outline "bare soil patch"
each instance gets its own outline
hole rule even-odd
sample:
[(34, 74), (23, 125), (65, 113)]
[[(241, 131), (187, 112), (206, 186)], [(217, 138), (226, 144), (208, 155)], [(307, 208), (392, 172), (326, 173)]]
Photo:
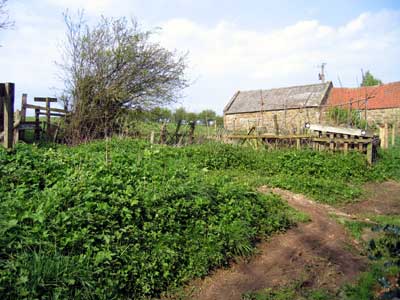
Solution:
[(323, 288), (335, 292), (342, 284), (352, 281), (359, 273), (365, 269), (367, 262), (366, 258), (360, 255), (357, 249), (358, 245), (346, 232), (344, 228), (329, 216), (330, 213), (340, 214), (351, 217), (352, 216), (330, 207), (310, 200), (304, 196), (276, 188), (272, 189), (261, 187), (260, 191), (266, 193), (273, 193), (281, 195), (291, 206), (309, 215), (312, 221), (303, 223), (283, 234), (275, 235), (267, 241), (260, 244), (258, 248), (259, 253), (253, 257), (248, 262), (244, 261), (235, 263), (228, 269), (220, 269), (204, 279), (199, 279), (193, 283), (194, 289), (189, 298), (205, 300), (230, 300), (241, 299), (242, 294), (249, 291), (254, 291), (266, 288), (280, 287), (298, 281), (307, 288)]
[(393, 181), (387, 181), (389, 182), (377, 183), (369, 183), (364, 186), (364, 196), (356, 203), (351, 204), (341, 208), (341, 210), (349, 214), (356, 214), (360, 215), (365, 214), (392, 215), (396, 215), (400, 214), (400, 183)]

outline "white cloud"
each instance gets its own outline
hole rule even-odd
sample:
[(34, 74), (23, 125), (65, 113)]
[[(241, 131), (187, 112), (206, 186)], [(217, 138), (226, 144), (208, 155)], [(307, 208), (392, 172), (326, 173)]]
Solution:
[(115, 3), (114, 1), (110, 0), (47, 0), (48, 3), (57, 6), (64, 8), (68, 8), (74, 10), (79, 9), (83, 9), (89, 13), (103, 13), (112, 7), (113, 2)]
[[(276, 29), (262, 28), (258, 30), (246, 30), (236, 24), (222, 20), (213, 26), (205, 26), (188, 19), (172, 19), (148, 27), (158, 25), (163, 29), (154, 38), (170, 49), (177, 49), (182, 52), (189, 51), (189, 66), (188, 75), (195, 83), (185, 91), (186, 96), (182, 103), (187, 107), (196, 110), (211, 108), (220, 112), (235, 91), (239, 89), (257, 89), (317, 82), (318, 64), (327, 62), (327, 79), (336, 81), (339, 74), (344, 85), (356, 85), (356, 75), (360, 82), (360, 68), (369, 69), (385, 82), (400, 80), (400, 72), (397, 65), (400, 48), (400, 11), (382, 11), (365, 13), (339, 26), (328, 26), (317, 20), (300, 20), (292, 25)], [(131, 8), (136, 1), (124, 0), (116, 8), (112, 0), (45, 0), (60, 8), (57, 17), (52, 11), (46, 16), (40, 16), (27, 5), (19, 4), (11, 10), (18, 12), (15, 31), (0, 32), (0, 64), (5, 71), (0, 73), (0, 82), (16, 81), (17, 93), (28, 92), (29, 96), (52, 96), (53, 92), (49, 87), (60, 85), (55, 76), (57, 69), (54, 64), (54, 60), (60, 60), (60, 52), (56, 45), (64, 38), (64, 26), (61, 15), (61, 9), (67, 6), (72, 9), (83, 8), (89, 10), (93, 18), (104, 9), (109, 12)], [(184, 3), (191, 0), (180, 0)]]
[[(186, 19), (172, 19), (160, 25), (163, 29), (160, 37), (162, 44), (169, 48), (176, 48), (184, 51), (188, 49), (192, 69), (191, 74), (196, 78), (202, 78), (186, 93), (193, 99), (188, 101), (194, 108), (201, 109), (211, 105), (220, 111), (233, 93), (238, 89), (264, 88), (317, 82), (318, 64), (327, 62), (328, 79), (336, 81), (338, 74), (345, 85), (354, 85), (361, 68), (369, 68), (384, 80), (400, 80), (400, 73), (398, 78), (383, 78), (397, 61), (400, 54), (400, 12), (383, 11), (375, 13), (365, 13), (343, 25), (336, 27), (323, 25), (317, 20), (304, 20), (289, 26), (272, 31), (262, 30), (244, 30), (234, 24), (222, 21), (212, 27), (206, 27)], [(215, 93), (201, 91), (211, 89)]]

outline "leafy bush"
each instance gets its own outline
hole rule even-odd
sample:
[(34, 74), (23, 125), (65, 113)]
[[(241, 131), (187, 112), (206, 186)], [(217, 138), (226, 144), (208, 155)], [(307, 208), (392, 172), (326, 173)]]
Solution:
[(385, 158), (377, 166), (373, 167), (368, 166), (363, 156), (357, 153), (352, 153), (347, 155), (324, 152), (316, 152), (309, 150), (298, 151), (294, 150), (258, 151), (241, 147), (211, 144), (200, 147), (193, 147), (185, 152), (181, 159), (191, 159), (195, 163), (197, 168), (205, 168), (209, 170), (222, 170), (222, 174), (229, 170), (235, 171), (230, 175), (238, 177), (239, 182), (246, 181), (250, 183), (265, 184), (286, 189), (305, 194), (321, 202), (332, 204), (342, 203), (353, 199), (361, 195), (361, 184), (368, 181), (393, 177), (388, 168), (380, 166), (388, 163)]
[(266, 236), (277, 230), (283, 230), (291, 225), (288, 215), (288, 206), (272, 195), (265, 196), (254, 192), (248, 185), (235, 183), (228, 176), (215, 176), (196, 167), (200, 162), (191, 162), (188, 155), (181, 160), (182, 154), (191, 150), (162, 147), (151, 148), (142, 142), (116, 140), (109, 143), (99, 142), (73, 148), (44, 149), (20, 144), (14, 153), (0, 152), (0, 212), (1, 218), (0, 235), (0, 294), (2, 299), (22, 299), (27, 298), (50, 299), (131, 299), (157, 295), (196, 276), (203, 276), (213, 267), (225, 264), (236, 255), (249, 255), (258, 237)]

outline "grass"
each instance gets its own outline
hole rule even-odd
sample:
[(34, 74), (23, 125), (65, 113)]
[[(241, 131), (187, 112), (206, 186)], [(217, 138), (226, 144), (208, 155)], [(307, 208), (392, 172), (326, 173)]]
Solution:
[(380, 263), (374, 263), (370, 266), (369, 270), (361, 274), (358, 279), (356, 283), (352, 285), (348, 285), (343, 288), (344, 300), (357, 300), (392, 299), (395, 297), (379, 298), (377, 296), (378, 292), (384, 290), (379, 281), (385, 278), (394, 277), (399, 275), (400, 269), (399, 267), (388, 267), (384, 265), (381, 261)]
[(332, 300), (337, 298), (327, 291), (323, 289), (309, 289), (301, 287), (301, 282), (297, 282), (283, 287), (277, 288), (269, 288), (258, 291), (247, 292), (242, 295), (242, 300), (295, 300)]
[(306, 223), (311, 221), (311, 219), (309, 215), (303, 212), (298, 211), (292, 208), (289, 210), (288, 211), (288, 218), (294, 223)]
[(344, 226), (349, 233), (356, 239), (360, 241), (363, 233), (368, 227), (370, 229), (376, 225), (380, 225), (382, 226), (389, 225), (400, 226), (400, 215), (382, 215), (362, 214), (360, 217), (363, 219), (369, 219), (370, 221), (349, 220), (349, 219), (332, 215), (335, 220)]
[(400, 226), (400, 215), (367, 215), (368, 218), (377, 223), (383, 225), (383, 224), (387, 224), (391, 225)]

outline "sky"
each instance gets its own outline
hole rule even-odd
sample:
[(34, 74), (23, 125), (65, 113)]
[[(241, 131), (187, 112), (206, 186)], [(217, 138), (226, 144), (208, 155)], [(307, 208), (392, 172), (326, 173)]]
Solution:
[(28, 102), (33, 102), (33, 96), (57, 96), (63, 85), (58, 76), (59, 72), (56, 62), (61, 62), (61, 48), (66, 30), (62, 14), (67, 9), (72, 12), (84, 8), (89, 24), (95, 24), (102, 15), (110, 17), (135, 17), (143, 30), (157, 30), (153, 39), (168, 49), (182, 53), (188, 52), (188, 67), (185, 73), (191, 84), (184, 92), (175, 107), (184, 106), (187, 110), (199, 112), (204, 109), (212, 109), (221, 115), (224, 107), (237, 90), (264, 89), (318, 83), (319, 64), (326, 63), (326, 79), (332, 81), (334, 86), (355, 87), (361, 82), (361, 70), (370, 70), (372, 74), (386, 83), (400, 80), (400, 0), (352, 0), (320, 1), (308, 0), (281, 0), (277, 1), (261, 0), (240, 1), (236, 0), (34, 0), (9, 0), (8, 8), (10, 16), (16, 23), (13, 30), (0, 31), (0, 82), (14, 82), (16, 86), (17, 109), (20, 103), (21, 93), (28, 93)]

